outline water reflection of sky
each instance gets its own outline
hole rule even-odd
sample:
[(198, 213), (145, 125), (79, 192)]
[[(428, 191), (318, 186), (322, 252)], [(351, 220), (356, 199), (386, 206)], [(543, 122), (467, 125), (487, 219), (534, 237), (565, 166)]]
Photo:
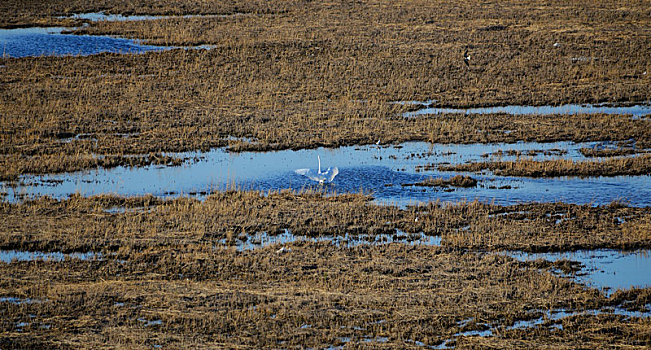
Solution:
[(503, 113), (515, 115), (539, 115), (562, 114), (566, 115), (579, 114), (594, 114), (598, 113), (611, 114), (632, 115), (636, 117), (651, 115), (651, 105), (645, 104), (630, 106), (615, 106), (586, 104), (582, 105), (574, 104), (556, 106), (518, 106), (514, 105), (504, 106), (473, 108), (464, 109), (428, 107), (416, 111), (404, 113), (404, 116), (409, 117), (428, 114), (461, 113), (459, 114), (480, 114)]
[(603, 249), (605, 250), (585, 250), (573, 252), (549, 253), (537, 253), (533, 254), (517, 252), (507, 253), (519, 260), (527, 261), (539, 259), (554, 261), (564, 259), (581, 262), (585, 267), (581, 270), (581, 275), (577, 277), (577, 281), (596, 288), (604, 289), (608, 296), (618, 289), (627, 289), (633, 287), (651, 287), (651, 250), (640, 250), (632, 252), (624, 252)]
[(111, 14), (107, 14), (103, 12), (94, 12), (92, 13), (80, 13), (67, 16), (62, 16), (58, 18), (65, 18), (87, 20), (94, 22), (105, 21), (139, 21), (154, 20), (176, 18), (221, 18), (240, 15), (238, 13), (227, 15), (156, 15), (133, 15)]
[(0, 29), (0, 47), (4, 56), (18, 57), (37, 56), (90, 55), (106, 52), (117, 53), (142, 53), (148, 51), (159, 51), (169, 48), (159, 46), (143, 45), (135, 40), (105, 36), (61, 34), (65, 31), (73, 28), (34, 28)]
[(34, 261), (39, 260), (59, 262), (63, 261), (66, 259), (73, 259), (86, 260), (98, 258), (101, 258), (101, 254), (93, 253), (95, 252), (65, 254), (61, 252), (43, 252), (35, 251), (35, 252), (11, 250), (0, 250), (0, 262), (5, 263), (28, 261)]
[[(237, 239), (234, 244), (237, 250), (242, 251), (259, 249), (275, 245), (280, 246), (297, 242), (327, 242), (332, 244), (337, 247), (351, 248), (363, 245), (380, 245), (394, 243), (398, 243), (415, 246), (419, 245), (432, 246), (441, 246), (441, 236), (428, 236), (423, 233), (413, 234), (408, 233), (398, 230), (394, 233), (390, 234), (363, 235), (352, 235), (348, 234), (336, 236), (318, 236), (314, 237), (301, 235), (295, 235), (288, 230), (284, 230), (284, 232), (276, 235), (269, 234), (266, 232), (261, 232), (251, 233), (247, 235), (246, 240)], [(226, 247), (226, 239), (223, 239), (219, 242)]]
[[(23, 185), (15, 187), (3, 185), (2, 192), (7, 193), (6, 200), (13, 201), (20, 195), (49, 195), (60, 198), (73, 193), (88, 195), (107, 193), (126, 195), (154, 194), (160, 196), (176, 196), (224, 189), (235, 184), (238, 188), (261, 190), (316, 188), (339, 192), (357, 192), (361, 190), (372, 192), (377, 201), (402, 205), (429, 200), (455, 201), (476, 199), (504, 204), (535, 201), (562, 201), (573, 203), (607, 204), (614, 200), (624, 200), (635, 206), (648, 206), (651, 202), (651, 176), (632, 176), (580, 178), (570, 177), (542, 179), (494, 176), (490, 173), (470, 174), (480, 181), (477, 188), (444, 189), (401, 185), (421, 181), (430, 177), (449, 178), (457, 173), (435, 171), (416, 172), (416, 167), (423, 164), (461, 163), (469, 161), (486, 161), (482, 154), (494, 153), (499, 150), (568, 149), (563, 158), (583, 159), (578, 151), (579, 147), (593, 147), (592, 143), (577, 144), (565, 142), (543, 144), (531, 143), (502, 144), (436, 145), (420, 142), (412, 142), (393, 147), (353, 146), (334, 149), (292, 150), (258, 153), (253, 152), (231, 153), (219, 148), (206, 153), (187, 153), (182, 155), (201, 159), (179, 167), (150, 166), (139, 168), (126, 168), (102, 169), (65, 174), (21, 177)], [(293, 172), (297, 168), (317, 168), (317, 155), (321, 155), (322, 167), (337, 166), (340, 172), (331, 185), (321, 186)], [(560, 158), (540, 154), (533, 159)], [(499, 156), (503, 160), (515, 159), (515, 156)]]

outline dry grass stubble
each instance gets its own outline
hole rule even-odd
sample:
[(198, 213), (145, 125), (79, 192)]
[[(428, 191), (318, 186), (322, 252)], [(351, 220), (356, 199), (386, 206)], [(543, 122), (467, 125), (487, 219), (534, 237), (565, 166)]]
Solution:
[[(165, 44), (214, 44), (213, 50), (178, 50), (140, 55), (100, 55), (88, 57), (1, 59), (0, 95), (2, 179), (12, 179), (23, 173), (81, 169), (96, 166), (85, 159), (88, 155), (113, 156), (205, 149), (230, 145), (234, 151), (368, 144), (382, 138), (389, 142), (420, 140), (449, 143), (582, 140), (635, 140), (642, 149), (650, 144), (649, 119), (634, 120), (621, 116), (451, 116), (405, 119), (398, 115), (410, 108), (388, 103), (397, 100), (438, 100), (441, 105), (466, 107), (479, 105), (584, 103), (589, 102), (639, 102), (648, 99), (650, 85), (644, 71), (649, 69), (648, 33), (640, 30), (649, 19), (648, 9), (636, 1), (614, 4), (605, 0), (590, 6), (526, 3), (506, 3), (471, 6), (464, 2), (439, 3), (370, 1), (358, 3), (282, 3), (284, 10), (221, 18), (195, 18), (94, 24), (86, 32), (127, 35)], [(460, 55), (467, 46), (473, 55), (471, 70), (466, 69)], [(253, 142), (228, 141), (228, 136), (252, 138)], [(134, 3), (133, 12), (157, 12)], [(87, 135), (91, 138), (64, 142), (69, 137)]]

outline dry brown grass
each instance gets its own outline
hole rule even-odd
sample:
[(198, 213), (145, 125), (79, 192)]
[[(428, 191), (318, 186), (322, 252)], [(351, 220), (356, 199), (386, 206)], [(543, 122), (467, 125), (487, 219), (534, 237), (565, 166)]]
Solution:
[[(554, 275), (537, 262), (525, 264), (503, 256), (471, 252), (456, 248), (534, 247), (544, 241), (547, 249), (593, 246), (612, 247), (650, 246), (649, 209), (630, 208), (616, 204), (599, 208), (562, 204), (533, 204), (509, 207), (468, 203), (443, 208), (435, 204), (402, 210), (374, 205), (363, 195), (324, 196), (313, 193), (274, 193), (264, 197), (259, 193), (234, 191), (212, 195), (204, 202), (185, 199), (162, 201), (153, 197), (125, 198), (106, 196), (55, 201), (45, 198), (21, 204), (4, 204), (0, 207), (4, 223), (0, 229), (1, 248), (52, 251), (102, 251), (101, 260), (50, 262), (15, 262), (1, 265), (0, 296), (35, 299), (39, 302), (17, 304), (0, 301), (0, 344), (5, 348), (51, 347), (62, 348), (150, 348), (155, 344), (178, 348), (319, 347), (334, 345), (368, 348), (415, 348), (414, 340), (435, 346), (458, 332), (489, 327), (501, 330), (495, 338), (456, 337), (458, 348), (489, 344), (512, 349), (525, 342), (529, 347), (594, 348), (615, 344), (635, 348), (649, 344), (648, 319), (584, 315), (563, 321), (563, 331), (542, 327), (526, 330), (505, 330), (517, 320), (536, 318), (540, 311), (554, 309), (585, 310), (626, 303), (628, 307), (643, 307), (649, 300), (648, 288), (615, 293), (611, 298)], [(388, 222), (381, 227), (443, 233), (443, 247), (392, 245), (339, 248), (329, 243), (298, 242), (285, 246), (291, 250), (279, 254), (277, 246), (242, 253), (218, 242), (221, 237), (260, 230), (274, 231), (276, 227), (303, 228), (311, 235), (335, 234), (358, 225), (373, 234), (373, 225)], [(105, 209), (117, 206), (128, 208), (125, 213), (106, 213)], [(561, 224), (553, 223), (561, 213), (568, 219)], [(364, 341), (386, 336), (386, 343)], [(614, 217), (626, 217), (626, 223), (618, 224)]]
[[(441, 3), (372, 1), (355, 3), (278, 3), (283, 8), (258, 11), (259, 3), (249, 3), (252, 15), (220, 18), (194, 18), (125, 23), (100, 23), (84, 29), (92, 33), (110, 33), (142, 38), (154, 43), (183, 44), (211, 43), (216, 47), (209, 51), (176, 51), (138, 55), (101, 55), (88, 57), (1, 59), (0, 94), (2, 178), (11, 178), (26, 171), (43, 172), (56, 167), (35, 156), (45, 154), (74, 169), (84, 162), (78, 154), (114, 155), (201, 149), (231, 145), (232, 151), (261, 150), (367, 144), (382, 138), (384, 143), (418, 140), (461, 143), (480, 142), (618, 140), (635, 139), (640, 147), (651, 144), (650, 120), (611, 116), (436, 116), (406, 119), (399, 116), (410, 107), (390, 104), (389, 101), (437, 99), (441, 105), (457, 106), (645, 101), (650, 94), (648, 79), (642, 72), (649, 69), (648, 33), (642, 30), (648, 22), (648, 8), (637, 1), (614, 4), (605, 0), (589, 5), (547, 4), (515, 2), (476, 6), (460, 1)], [(90, 2), (86, 10), (144, 13), (170, 13), (221, 13), (220, 6), (245, 7), (237, 4), (211, 3), (192, 4), (159, 2), (151, 6)], [(52, 3), (49, 9), (41, 9), (35, 2), (23, 7), (31, 14), (82, 11), (82, 3)], [(460, 57), (467, 46), (473, 56), (471, 70), (466, 69)], [(60, 138), (89, 133), (93, 139), (62, 143)], [(228, 136), (254, 138), (255, 143), (227, 141)], [(572, 60), (578, 57), (598, 57), (590, 61)], [(195, 6), (215, 6), (215, 11)]]
[(29, 0), (5, 0), (0, 5), (0, 13), (4, 13), (0, 21), (0, 27), (5, 28), (36, 26), (64, 26), (79, 25), (80, 21), (75, 21), (57, 18), (61, 16), (68, 16), (78, 13), (101, 12), (116, 14), (182, 15), (189, 14), (204, 14), (227, 15), (237, 13), (281, 13), (300, 5), (302, 2), (281, 0), (271, 2), (262, 0), (203, 1), (143, 0), (130, 1), (110, 0), (95, 0), (91, 1), (75, 0), (51, 0), (47, 1)]
[[(439, 170), (448, 171), (465, 171), (478, 172), (484, 170), (489, 170), (498, 175), (509, 176), (546, 177), (571, 176), (578, 176), (582, 177), (599, 176), (640, 175), (647, 175), (651, 174), (651, 155), (647, 154), (634, 157), (616, 158), (611, 158), (603, 160), (598, 160), (578, 161), (563, 159), (539, 161), (528, 159), (519, 159), (515, 161), (499, 161), (477, 162), (454, 165), (442, 165), (437, 167)], [(426, 170), (433, 169), (436, 165), (427, 165), (421, 168)]]
[[(394, 233), (396, 229), (412, 233), (423, 232), (428, 235), (442, 235), (444, 246), (490, 250), (501, 249), (516, 249), (534, 251), (549, 249), (612, 248), (628, 249), (649, 246), (649, 208), (631, 208), (617, 204), (599, 207), (567, 204), (531, 204), (506, 207), (473, 202), (444, 205), (433, 203), (403, 209), (369, 203), (370, 197), (360, 194), (325, 196), (319, 193), (283, 191), (265, 194), (255, 191), (231, 191), (215, 193), (202, 201), (181, 198), (162, 202), (152, 197), (126, 199), (109, 196), (87, 198), (76, 196), (68, 200), (58, 201), (45, 198), (20, 204), (3, 203), (0, 208), (5, 223), (0, 230), (0, 249), (49, 250), (56, 248), (65, 251), (93, 250), (114, 251), (119, 248), (126, 251), (147, 249), (151, 246), (162, 246), (179, 239), (190, 244), (226, 239), (230, 245), (236, 237), (247, 237), (258, 232), (281, 233), (288, 228), (293, 234), (313, 237), (352, 234), (369, 234)], [(127, 208), (126, 213), (118, 214), (105, 211), (116, 206)]]
[(587, 157), (607, 157), (624, 156), (631, 155), (637, 153), (647, 152), (646, 150), (641, 152), (636, 150), (632, 148), (623, 148), (619, 147), (617, 148), (607, 149), (585, 148), (580, 149), (581, 154)]
[[(460, 348), (646, 348), (651, 344), (650, 319), (602, 315), (582, 315), (563, 320), (563, 330), (546, 327), (507, 331), (505, 327), (549, 309), (587, 310), (616, 304), (641, 309), (651, 300), (649, 288), (615, 293), (611, 298), (550, 273), (540, 262), (521, 263), (507, 257), (477, 252), (510, 249), (537, 251), (612, 248), (651, 248), (651, 209), (617, 205), (595, 207), (555, 203), (504, 207), (474, 202), (442, 206), (438, 202), (404, 209), (374, 205), (361, 193), (325, 197), (318, 193), (228, 191), (211, 195), (204, 202), (183, 198), (165, 201), (156, 198), (80, 197), (60, 201), (44, 198), (19, 204), (0, 203), (0, 249), (102, 252), (101, 260), (52, 262), (41, 261), (0, 263), (0, 297), (32, 298), (41, 302), (23, 303), (0, 302), (0, 348), (10, 348), (230, 348), (290, 348), (339, 346), (351, 348), (416, 348), (415, 340), (434, 346), (462, 331), (495, 327), (495, 338), (459, 337), (453, 344)], [(94, 11), (147, 14), (250, 14), (245, 16), (180, 19), (133, 23), (101, 23), (85, 29), (89, 33), (111, 33), (166, 44), (214, 44), (212, 51), (174, 51), (131, 56), (107, 54), (87, 57), (0, 59), (0, 179), (12, 178), (28, 172), (68, 171), (89, 167), (176, 161), (159, 153), (230, 146), (233, 151), (299, 148), (419, 140), (445, 143), (538, 141), (635, 140), (638, 147), (651, 145), (650, 119), (632, 120), (625, 116), (429, 116), (407, 119), (399, 116), (410, 108), (389, 101), (435, 99), (449, 106), (646, 101), (650, 95), (648, 30), (651, 9), (645, 1), (600, 1), (585, 3), (518, 1), (488, 3), (409, 1), (320, 2), (270, 1), (61, 1), (11, 0), (0, 2), (0, 27), (66, 24), (55, 15)], [(282, 255), (277, 246), (239, 253), (231, 243), (259, 231), (276, 233), (286, 229), (309, 236), (391, 233), (397, 229), (442, 236), (442, 247), (394, 245), (339, 248), (329, 243), (296, 242)], [(466, 47), (471, 50), (471, 69), (465, 68), (460, 55)], [(228, 136), (252, 138), (255, 142), (228, 141)], [(126, 207), (125, 213), (106, 212), (113, 207)], [(386, 342), (364, 341), (386, 336)]]
[(451, 186), (456, 187), (463, 187), (465, 188), (476, 187), (477, 183), (477, 180), (469, 176), (457, 175), (453, 177), (448, 179), (436, 178), (429, 178), (423, 181), (415, 183), (409, 184), (403, 184), (403, 186), (416, 186), (439, 187), (447, 187)]
[[(4, 266), (15, 278), (0, 277), (1, 293), (40, 299), (43, 303), (23, 304), (0, 303), (3, 316), (1, 340), (3, 347), (150, 348), (156, 344), (166, 347), (195, 348), (325, 347), (335, 345), (369, 348), (396, 348), (413, 347), (413, 340), (435, 345), (461, 331), (481, 327), (482, 322), (505, 326), (528, 315), (524, 310), (557, 307), (576, 309), (599, 307), (607, 304), (607, 300), (594, 291), (586, 290), (571, 282), (503, 257), (447, 252), (438, 249), (395, 246), (343, 250), (322, 244), (291, 245), (291, 254), (277, 255), (274, 248), (242, 254), (224, 250), (157, 249), (135, 254), (122, 264), (111, 258), (99, 262), (15, 263)], [(586, 347), (603, 345), (605, 335), (611, 336), (608, 343), (629, 344), (648, 340), (644, 334), (633, 334), (634, 330), (645, 325), (644, 318), (614, 322), (620, 333), (598, 326), (594, 335), (561, 342)], [(549, 336), (535, 340), (539, 346), (559, 344), (559, 338)], [(575, 321), (594, 328), (589, 317)], [(364, 341), (386, 336), (386, 343)], [(456, 323), (470, 318), (476, 319), (463, 327)], [(18, 331), (18, 322), (30, 323)], [(483, 340), (466, 338), (463, 343)], [(159, 319), (161, 324), (146, 324)], [(347, 345), (343, 337), (351, 338)]]

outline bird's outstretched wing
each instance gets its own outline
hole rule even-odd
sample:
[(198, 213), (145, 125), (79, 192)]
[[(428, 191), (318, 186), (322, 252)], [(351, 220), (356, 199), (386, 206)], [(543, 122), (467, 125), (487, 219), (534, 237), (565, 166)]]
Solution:
[(314, 181), (320, 182), (323, 181), (323, 177), (318, 174), (317, 172), (312, 169), (308, 169), (304, 168), (306, 169), (299, 169), (295, 170), (295, 173), (300, 175), (305, 176)]
[(338, 168), (336, 167), (332, 167), (334, 168), (328, 168), (327, 170), (324, 174), (327, 182), (332, 182), (335, 177), (339, 172)]

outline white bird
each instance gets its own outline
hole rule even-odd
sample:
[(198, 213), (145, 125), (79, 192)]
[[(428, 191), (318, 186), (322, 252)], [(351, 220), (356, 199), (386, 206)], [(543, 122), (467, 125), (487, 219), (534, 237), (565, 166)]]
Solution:
[(321, 173), (321, 167), (320, 156), (317, 155), (318, 161), (318, 169), (316, 172), (311, 169), (299, 169), (295, 170), (295, 173), (305, 176), (312, 180), (320, 183), (321, 184), (328, 182), (328, 183), (332, 182), (335, 177), (339, 172), (338, 167), (330, 167), (325, 171)]

